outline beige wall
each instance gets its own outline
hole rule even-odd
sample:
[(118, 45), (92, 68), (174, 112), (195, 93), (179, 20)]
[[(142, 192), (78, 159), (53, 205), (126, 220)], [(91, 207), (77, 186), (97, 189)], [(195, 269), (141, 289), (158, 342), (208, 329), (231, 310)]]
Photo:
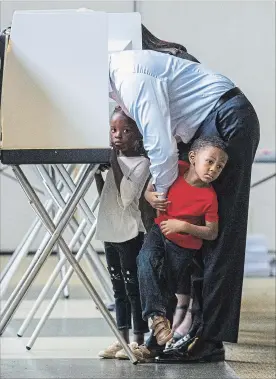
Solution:
[[(266, 148), (275, 149), (275, 1), (143, 1), (136, 3), (136, 9), (141, 13), (144, 24), (155, 34), (161, 38), (181, 43), (204, 64), (228, 76), (244, 91), (255, 107), (259, 116), (261, 125), (261, 137), (260, 148)], [(19, 186), (6, 179), (2, 179), (1, 188), (1, 249), (13, 249), (30, 223), (33, 216)], [(275, 178), (252, 190), (251, 195), (249, 227), (248, 232), (265, 234), (268, 238), (270, 250), (275, 248)], [(50, 2), (38, 0), (34, 1), (15, 1), (6, 0), (1, 3), (1, 27), (6, 26), (10, 21), (13, 9), (35, 9), (90, 7), (96, 10), (104, 10), (114, 12), (128, 12), (133, 10), (134, 5), (133, 1), (96, 1), (58, 1)], [(253, 170), (253, 182), (275, 171), (275, 165), (255, 164)]]

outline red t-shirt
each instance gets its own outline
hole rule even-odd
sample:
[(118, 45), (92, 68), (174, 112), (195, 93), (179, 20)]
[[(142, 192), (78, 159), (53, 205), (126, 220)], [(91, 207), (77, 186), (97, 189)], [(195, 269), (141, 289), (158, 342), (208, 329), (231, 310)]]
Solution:
[[(217, 197), (213, 187), (203, 187), (201, 188), (192, 186), (185, 181), (184, 174), (189, 167), (188, 163), (181, 161), (179, 164), (179, 176), (169, 189), (167, 197), (171, 204), (168, 204), (167, 211), (162, 213), (160, 216), (155, 219), (155, 223), (159, 225), (163, 221), (170, 219), (184, 220), (192, 224), (199, 225), (205, 225), (205, 221), (212, 222), (218, 222), (218, 206)], [(165, 237), (181, 247), (193, 249), (200, 249), (202, 245), (202, 239), (200, 239), (191, 235), (176, 233), (167, 234)]]

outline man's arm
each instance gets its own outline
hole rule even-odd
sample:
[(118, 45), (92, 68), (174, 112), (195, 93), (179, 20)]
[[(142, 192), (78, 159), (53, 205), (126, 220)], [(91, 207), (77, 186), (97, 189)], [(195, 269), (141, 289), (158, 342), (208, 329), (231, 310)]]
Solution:
[(143, 143), (151, 163), (150, 170), (153, 178), (152, 182), (155, 186), (157, 192), (166, 194), (168, 189), (178, 176), (178, 155), (176, 141), (172, 134), (168, 92), (166, 81), (141, 73), (126, 73), (124, 72), (117, 75), (116, 82), (116, 86), (119, 90), (120, 96), (124, 105), (133, 119), (134, 119), (143, 137)]

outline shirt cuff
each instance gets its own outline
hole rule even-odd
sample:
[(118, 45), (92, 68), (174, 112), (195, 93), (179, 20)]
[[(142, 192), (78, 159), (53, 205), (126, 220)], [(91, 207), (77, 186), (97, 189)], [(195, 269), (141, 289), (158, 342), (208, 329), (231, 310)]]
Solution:
[(163, 195), (159, 197), (165, 199), (168, 191), (168, 188), (164, 188), (163, 186), (155, 185), (154, 183), (155, 192), (162, 193), (163, 193)]

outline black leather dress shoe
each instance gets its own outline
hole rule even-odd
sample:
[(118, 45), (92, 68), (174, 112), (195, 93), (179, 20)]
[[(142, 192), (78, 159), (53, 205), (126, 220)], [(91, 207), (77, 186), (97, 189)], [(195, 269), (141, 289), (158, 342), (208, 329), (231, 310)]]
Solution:
[(190, 344), (185, 352), (175, 349), (170, 355), (168, 354), (156, 357), (155, 361), (159, 363), (179, 363), (214, 362), (225, 361), (225, 351), (222, 342), (206, 341), (200, 338), (194, 338), (194, 341)]
[(225, 359), (225, 350), (222, 342), (212, 341), (207, 341), (199, 337), (200, 338), (195, 338), (195, 339), (188, 347), (187, 352), (189, 360), (190, 361), (196, 360), (202, 362), (211, 362), (224, 361)]

